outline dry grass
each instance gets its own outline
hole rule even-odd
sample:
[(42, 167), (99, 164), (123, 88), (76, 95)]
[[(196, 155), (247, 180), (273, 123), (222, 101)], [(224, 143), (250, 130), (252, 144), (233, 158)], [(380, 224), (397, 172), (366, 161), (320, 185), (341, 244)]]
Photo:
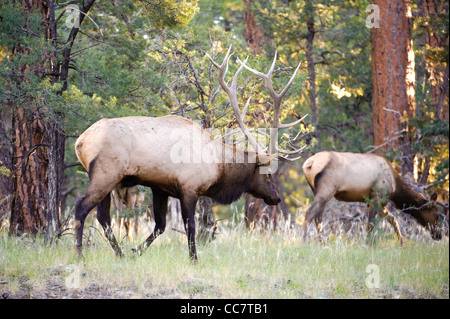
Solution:
[[(256, 230), (248, 232), (242, 224), (234, 225), (222, 223), (217, 239), (209, 243), (198, 243), (199, 263), (194, 265), (188, 261), (187, 239), (184, 235), (169, 229), (140, 257), (134, 257), (130, 250), (136, 244), (124, 240), (120, 243), (127, 255), (122, 259), (116, 258), (101, 233), (91, 226), (86, 233), (89, 240), (82, 260), (75, 258), (73, 247), (73, 235), (65, 236), (55, 245), (47, 247), (40, 238), (20, 238), (10, 237), (4, 232), (0, 234), (0, 296), (11, 298), (449, 298), (449, 250), (448, 237), (440, 242), (434, 242), (425, 234), (415, 235), (401, 249), (388, 224), (368, 241), (365, 235), (356, 234), (358, 227), (364, 228), (365, 220), (354, 227), (355, 237), (341, 232), (330, 233), (327, 240), (322, 243), (312, 240), (305, 243), (301, 239), (301, 230), (286, 225), (276, 232), (262, 233)], [(372, 273), (366, 271), (369, 265), (377, 265), (379, 272), (379, 288), (368, 287), (366, 281)], [(143, 227), (138, 242), (142, 241), (151, 229)]]

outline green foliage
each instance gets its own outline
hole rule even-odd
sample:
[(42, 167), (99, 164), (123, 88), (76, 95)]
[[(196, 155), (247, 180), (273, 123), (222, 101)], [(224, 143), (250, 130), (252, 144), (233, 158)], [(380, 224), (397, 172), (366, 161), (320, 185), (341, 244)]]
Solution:
[[(62, 61), (62, 49), (71, 30), (65, 23), (68, 12), (63, 14), (57, 25), (59, 42), (55, 44), (45, 39), (41, 13), (35, 12), (27, 19), (20, 2), (1, 2), (0, 11), (0, 96), (18, 104), (43, 107), (59, 113), (66, 134), (72, 136), (80, 133), (95, 121), (103, 117), (138, 115), (158, 116), (172, 113), (190, 117), (204, 125), (220, 129), (221, 136), (230, 128), (237, 128), (226, 94), (218, 87), (217, 74), (205, 53), (221, 62), (229, 45), (233, 45), (234, 54), (230, 61), (227, 80), (231, 79), (239, 66), (235, 58), (245, 59), (249, 55), (248, 65), (263, 72), (269, 69), (275, 50), (279, 53), (273, 80), (276, 92), (285, 86), (294, 68), (300, 61), (304, 61), (297, 78), (283, 101), (281, 116), (284, 122), (290, 122), (309, 112), (304, 124), (289, 131), (284, 130), (279, 133), (280, 146), (286, 148), (289, 132), (306, 134), (300, 143), (310, 145), (313, 153), (317, 142), (312, 136), (308, 73), (305, 59), (308, 16), (313, 14), (315, 24), (314, 53), (319, 111), (320, 140), (323, 148), (342, 151), (366, 152), (373, 141), (371, 98), (372, 94), (370, 44), (370, 29), (365, 27), (367, 0), (275, 1), (254, 0), (250, 1), (173, 0), (141, 1), (124, 0), (120, 1), (97, 1), (82, 24), (72, 50), (67, 90), (60, 94), (61, 82), (52, 83), (42, 70), (49, 69), (43, 61), (43, 52), (57, 52), (57, 63)], [(409, 126), (414, 127), (413, 146), (419, 157), (432, 159), (431, 182), (448, 180), (448, 124), (434, 120), (429, 91), (429, 83), (416, 81), (417, 104), (424, 110), (416, 119), (410, 119)], [(416, 63), (416, 72), (419, 80), (435, 66), (444, 63), (448, 56), (448, 44), (442, 48), (421, 47), (417, 44), (427, 28), (434, 30), (441, 38), (448, 34), (448, 11), (443, 10), (435, 18), (415, 16), (413, 28), (416, 57), (423, 56), (426, 62)], [(270, 97), (261, 80), (244, 69), (238, 83), (238, 98), (242, 107), (248, 98), (253, 97), (244, 120), (251, 128), (268, 127), (273, 113)], [(291, 208), (298, 205), (292, 197), (299, 199), (310, 193), (299, 172), (301, 168), (299, 163), (292, 165), (282, 180), (285, 196)], [(260, 54), (254, 55), (243, 36), (244, 25), (242, 17), (244, 11), (251, 11), (267, 39)], [(17, 77), (23, 65), (34, 66), (19, 81)], [(12, 54), (14, 47), (18, 44), (28, 52)], [(74, 162), (73, 152), (68, 151), (66, 155), (67, 162)], [(65, 149), (72, 151), (72, 138)], [(62, 14), (63, 7), (57, 9), (57, 15)], [(80, 7), (83, 1), (74, 1)]]
[[(315, 27), (316, 33), (314, 39), (314, 54), (319, 111), (319, 126), (321, 130), (321, 139), (323, 148), (344, 151), (364, 152), (372, 142), (371, 103), (371, 91), (370, 32), (365, 26), (365, 7), (370, 3), (367, 1), (321, 1), (313, 4)], [(265, 45), (266, 52), (278, 51), (281, 61), (292, 65), (300, 61), (305, 61), (306, 39), (308, 32), (306, 23), (309, 12), (313, 7), (307, 7), (307, 1), (275, 1), (271, 2), (261, 1), (252, 1), (252, 10), (269, 38), (273, 39), (273, 46), (269, 44)], [(297, 100), (295, 104), (296, 110), (303, 114), (309, 113), (309, 101), (308, 82), (304, 81), (302, 86), (294, 90)], [(301, 69), (306, 78), (307, 72), (306, 66)]]

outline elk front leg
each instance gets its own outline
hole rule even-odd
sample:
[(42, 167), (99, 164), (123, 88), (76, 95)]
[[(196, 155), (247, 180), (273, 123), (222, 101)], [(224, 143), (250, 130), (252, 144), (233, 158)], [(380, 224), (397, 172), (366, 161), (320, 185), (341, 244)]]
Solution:
[(197, 199), (181, 199), (182, 216), (186, 233), (188, 241), (189, 253), (190, 260), (195, 263), (198, 259), (196, 250), (195, 239), (195, 218), (194, 220), (195, 212), (195, 208)]
[(153, 231), (151, 235), (140, 245), (135, 249), (132, 250), (142, 256), (143, 251), (150, 246), (155, 239), (165, 231), (166, 223), (166, 218), (168, 198), (169, 195), (166, 193), (152, 188), (153, 198), (153, 206), (155, 222), (155, 226)]

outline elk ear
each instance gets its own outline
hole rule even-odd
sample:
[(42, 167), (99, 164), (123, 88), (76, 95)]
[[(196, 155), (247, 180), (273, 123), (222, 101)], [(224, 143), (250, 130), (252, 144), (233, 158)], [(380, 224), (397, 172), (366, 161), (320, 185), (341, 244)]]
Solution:
[(272, 160), (273, 160), (278, 157), (277, 156), (276, 154), (257, 154), (257, 158), (256, 163), (257, 166), (269, 166)]

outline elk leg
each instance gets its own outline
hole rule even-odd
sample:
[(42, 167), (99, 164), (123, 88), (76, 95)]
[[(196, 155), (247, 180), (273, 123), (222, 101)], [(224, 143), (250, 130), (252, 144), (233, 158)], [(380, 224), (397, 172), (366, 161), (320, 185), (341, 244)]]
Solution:
[(104, 232), (116, 255), (123, 258), (123, 254), (118, 244), (112, 230), (111, 225), (110, 213), (110, 209), (111, 197), (109, 192), (105, 197), (97, 206), (97, 219), (103, 228)]
[(109, 192), (105, 193), (98, 193), (94, 191), (90, 191), (91, 185), (88, 190), (84, 196), (76, 203), (75, 210), (75, 229), (76, 235), (75, 246), (77, 254), (81, 257), (82, 245), (82, 238), (85, 220), (91, 210), (101, 202), (102, 200)]
[(154, 229), (152, 233), (142, 244), (137, 247), (134, 251), (141, 255), (145, 249), (149, 247), (155, 239), (165, 231), (166, 223), (166, 218), (168, 198), (168, 194), (164, 192), (152, 188), (153, 198), (153, 207), (154, 213), (155, 225)]
[(319, 234), (322, 230), (321, 223), (324, 209), (328, 201), (326, 198), (319, 196), (316, 195), (314, 200), (311, 206), (307, 211), (305, 215), (305, 218), (303, 226), (303, 240), (306, 240), (307, 232), (307, 227), (309, 223), (312, 219), (315, 219), (317, 228), (318, 228)]
[[(120, 180), (116, 177), (104, 174), (100, 171), (95, 171), (95, 160), (89, 164), (89, 175), (90, 181), (88, 189), (85, 195), (76, 203), (75, 210), (75, 222), (76, 240), (75, 245), (77, 254), (81, 256), (82, 244), (82, 239), (84, 224), (85, 220), (89, 213), (95, 206), (99, 205), (100, 213), (97, 213), (97, 218), (101, 218), (103, 222), (103, 213), (106, 209), (107, 220), (109, 219), (110, 197), (110, 193)], [(105, 201), (104, 200), (107, 196), (108, 197)]]
[(323, 228), (322, 225), (323, 209), (317, 214), (315, 218), (314, 218), (318, 233), (319, 237), (319, 241), (322, 242), (323, 238), (322, 237), (322, 232)]
[(75, 221), (76, 219), (75, 230), (76, 234), (75, 245), (76, 252), (78, 256), (81, 256), (82, 250), (82, 240), (84, 225), (85, 220), (90, 211), (95, 207), (95, 204), (89, 203), (87, 194), (77, 202), (75, 208)]
[(188, 240), (189, 254), (191, 262), (195, 262), (198, 260), (196, 251), (195, 238), (195, 218), (194, 220), (195, 212), (195, 208), (197, 200), (187, 200), (183, 199), (182, 201), (181, 199), (182, 215), (184, 225)]

